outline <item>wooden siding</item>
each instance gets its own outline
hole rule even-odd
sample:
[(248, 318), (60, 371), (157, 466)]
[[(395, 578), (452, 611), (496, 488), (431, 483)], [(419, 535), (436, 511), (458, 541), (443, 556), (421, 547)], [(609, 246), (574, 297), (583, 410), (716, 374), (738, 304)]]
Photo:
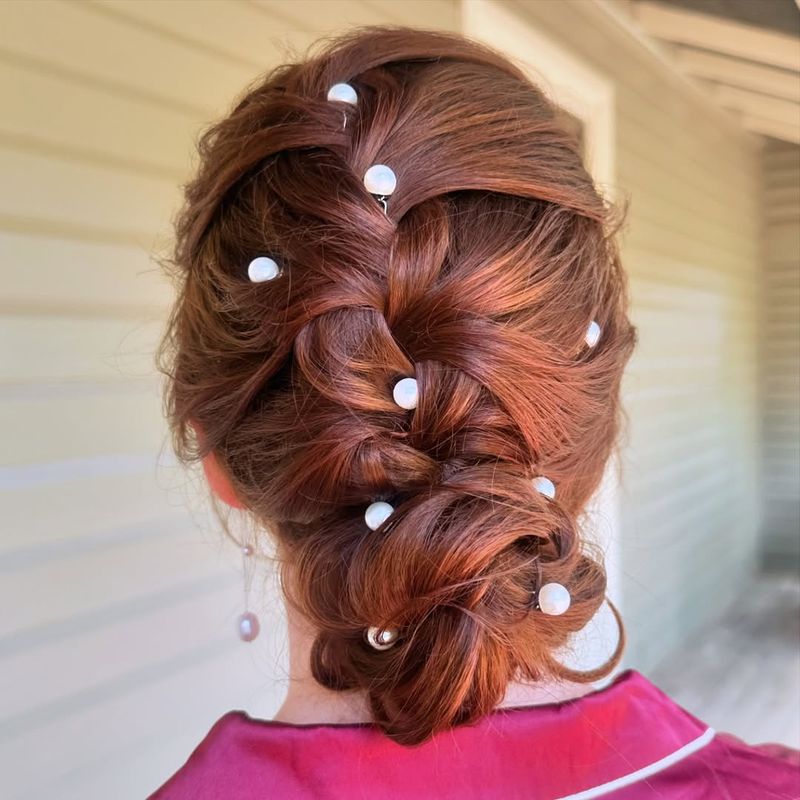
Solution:
[(763, 414), (762, 428), (763, 498), (764, 503), (763, 540), (765, 563), (772, 567), (793, 566), (796, 570), (800, 564), (800, 147), (771, 139), (764, 151), (765, 260), (762, 281), (761, 393)]
[[(0, 198), (0, 418), (5, 439), (0, 462), (3, 535), (0, 539), (0, 601), (8, 611), (0, 625), (0, 669), (4, 690), (0, 714), (2, 797), (139, 800), (176, 769), (216, 718), (233, 707), (268, 717), (280, 701), (285, 681), (283, 623), (273, 585), (253, 587), (266, 632), (253, 646), (243, 647), (232, 630), (241, 606), (240, 561), (206, 511), (186, 512), (202, 495), (201, 483), (176, 471), (169, 456), (152, 356), (171, 295), (154, 259), (168, 250), (169, 222), (191, 163), (194, 136), (258, 74), (327, 33), (355, 24), (394, 23), (457, 29), (460, 20), (457, 0), (158, 0), (41, 0), (35, 2), (0, 3), (0, 168), (5, 190)], [(759, 158), (754, 143), (699, 99), (588, 3), (509, 3), (525, 19), (608, 74), (618, 86), (618, 184), (634, 198), (625, 249), (642, 343), (625, 390), (631, 418), (624, 504), (625, 606), (632, 637), (631, 662), (647, 666), (730, 599), (751, 563), (755, 546), (757, 437), (755, 358)]]

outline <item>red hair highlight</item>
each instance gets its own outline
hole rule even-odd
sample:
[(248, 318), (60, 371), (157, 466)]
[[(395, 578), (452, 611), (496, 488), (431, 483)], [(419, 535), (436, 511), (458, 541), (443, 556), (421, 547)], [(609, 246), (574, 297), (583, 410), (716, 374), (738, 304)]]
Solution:
[[(558, 109), (515, 67), (499, 54), (457, 36), (404, 29), (366, 29), (334, 41), (304, 61), (278, 68), (255, 85), (199, 141), (200, 162), (176, 222), (174, 269), (179, 291), (162, 352), (175, 450), (187, 462), (214, 452), (242, 503), (281, 540), (286, 596), (319, 630), (312, 654), (312, 673), (326, 687), (366, 691), (375, 720), (395, 741), (413, 745), (450, 726), (474, 721), (497, 706), (510, 679), (595, 679), (612, 670), (622, 650), (598, 670), (575, 674), (554, 656), (593, 616), (605, 597), (605, 572), (580, 533), (581, 513), (599, 483), (618, 434), (620, 378), (636, 337), (627, 315), (626, 284), (614, 238), (623, 215), (600, 196), (582, 162), (577, 141), (560, 125)], [(390, 165), (399, 179), (386, 213), (362, 185), (362, 175), (374, 162)], [(537, 587), (552, 580), (568, 586), (573, 604), (562, 617), (546, 617), (532, 603)], [(391, 386), (404, 375), (418, 378), (420, 401), (413, 413), (394, 405)], [(276, 258), (283, 273), (268, 283), (254, 284), (247, 279), (247, 263), (259, 254)], [(369, 646), (363, 632), (373, 624), (401, 629), (396, 645), (380, 653)], [(391, 501), (396, 511), (377, 532), (364, 525), (364, 508), (377, 498)], [(325, 100), (330, 85), (346, 80), (359, 94), (356, 108)], [(530, 481), (544, 474), (558, 486), (554, 502), (536, 493)], [(598, 345), (589, 348), (583, 338), (592, 319), (603, 328)], [(199, 422), (206, 436), (198, 443), (189, 422)]]

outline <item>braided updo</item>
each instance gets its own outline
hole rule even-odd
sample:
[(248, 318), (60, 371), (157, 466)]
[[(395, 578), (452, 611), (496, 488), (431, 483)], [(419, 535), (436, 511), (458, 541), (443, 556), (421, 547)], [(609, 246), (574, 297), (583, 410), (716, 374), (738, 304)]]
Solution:
[[(162, 351), (168, 376), (167, 405), (177, 454), (188, 463), (213, 451), (241, 501), (279, 540), (292, 578), (283, 582), (288, 599), (319, 630), (312, 652), (312, 673), (325, 687), (366, 690), (375, 722), (398, 743), (416, 744), (447, 727), (476, 720), (499, 704), (510, 680), (560, 677), (588, 681), (610, 673), (622, 651), (597, 670), (575, 674), (554, 656), (594, 615), (605, 597), (605, 572), (580, 535), (579, 522), (614, 446), (618, 427), (620, 378), (636, 337), (626, 314), (626, 287), (613, 235), (623, 216), (599, 195), (581, 161), (577, 141), (559, 123), (558, 110), (503, 56), (456, 36), (403, 29), (366, 29), (337, 40), (305, 62), (279, 67), (247, 92), (228, 116), (207, 129), (199, 141), (200, 163), (176, 223), (174, 266), (180, 290)], [(398, 181), (385, 210), (363, 185), (363, 174), (374, 164), (390, 165)], [(536, 609), (536, 590), (550, 581), (568, 587), (572, 604), (562, 616), (549, 616)], [(420, 400), (410, 412), (393, 402), (393, 386), (403, 377), (416, 377)], [(272, 258), (281, 270), (273, 280), (253, 283), (247, 265), (259, 255)], [(364, 509), (377, 500), (390, 502), (395, 512), (375, 531), (365, 524)], [(374, 626), (399, 632), (391, 648), (370, 647), (364, 632)], [(355, 88), (357, 104), (328, 101), (328, 89), (341, 81)], [(536, 476), (545, 476), (557, 487), (554, 499), (535, 489)], [(587, 327), (594, 319), (602, 332), (597, 343), (586, 344)]]

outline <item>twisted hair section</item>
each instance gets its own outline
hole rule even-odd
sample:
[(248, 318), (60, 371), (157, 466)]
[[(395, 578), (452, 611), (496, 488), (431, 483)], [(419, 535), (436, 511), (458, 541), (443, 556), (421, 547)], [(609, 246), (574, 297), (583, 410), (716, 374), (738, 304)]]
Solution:
[[(244, 505), (280, 539), (286, 596), (319, 630), (312, 654), (312, 673), (328, 688), (366, 690), (376, 723), (400, 744), (417, 744), (449, 726), (475, 721), (498, 705), (511, 679), (592, 680), (611, 671), (622, 650), (592, 673), (575, 673), (559, 663), (556, 653), (591, 619), (604, 599), (606, 580), (601, 561), (581, 534), (581, 514), (600, 481), (618, 435), (620, 378), (635, 341), (615, 237), (624, 215), (602, 198), (582, 164), (578, 143), (560, 124), (556, 107), (502, 56), (457, 36), (402, 29), (366, 29), (334, 41), (302, 62), (281, 67), (254, 85), (199, 141), (200, 162), (176, 222), (174, 271), (179, 292), (161, 352), (175, 450), (187, 462), (214, 451)], [(361, 183), (365, 170), (376, 163), (390, 165), (398, 181), (384, 211)], [(573, 602), (561, 617), (536, 612), (536, 590), (549, 581), (568, 586)], [(247, 280), (247, 263), (264, 254), (282, 265), (278, 278), (257, 285)], [(420, 400), (412, 412), (395, 405), (392, 385), (408, 375), (417, 379)], [(395, 627), (401, 633), (394, 646), (378, 652), (363, 637), (369, 626)], [(376, 531), (364, 524), (364, 507), (376, 500), (388, 500), (396, 510)], [(327, 89), (341, 81), (356, 88), (356, 106), (327, 101)], [(538, 493), (530, 479), (545, 474), (558, 487), (555, 500)], [(595, 347), (584, 341), (592, 319), (603, 331)], [(191, 422), (203, 426), (204, 443), (196, 441)]]

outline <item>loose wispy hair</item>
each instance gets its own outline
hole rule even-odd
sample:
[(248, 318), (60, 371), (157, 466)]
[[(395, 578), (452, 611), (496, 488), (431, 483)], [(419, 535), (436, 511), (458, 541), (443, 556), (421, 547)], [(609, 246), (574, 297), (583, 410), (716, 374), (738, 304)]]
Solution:
[[(312, 674), (328, 688), (366, 691), (376, 723), (400, 744), (416, 744), (451, 726), (477, 720), (501, 702), (509, 680), (558, 678), (591, 681), (609, 673), (620, 658), (624, 637), (608, 663), (588, 672), (574, 672), (555, 655), (592, 618), (605, 597), (606, 577), (600, 559), (579, 533), (581, 516), (618, 438), (620, 378), (636, 339), (627, 315), (626, 283), (615, 238), (624, 215), (600, 195), (583, 164), (578, 144), (547, 97), (503, 56), (458, 36), (406, 29), (360, 29), (331, 43), (302, 62), (281, 66), (250, 88), (228, 115), (208, 128), (199, 140), (199, 164), (176, 222), (173, 267), (178, 293), (160, 355), (175, 451), (187, 463), (213, 452), (245, 507), (280, 540), (286, 597), (319, 630), (312, 652)], [(363, 186), (362, 175), (375, 162), (390, 165), (399, 179), (386, 213)], [(537, 587), (552, 580), (568, 586), (573, 603), (562, 617), (542, 615), (531, 602)], [(408, 374), (418, 378), (420, 405), (411, 413), (392, 401), (392, 383)], [(247, 263), (260, 254), (276, 259), (283, 271), (274, 281), (255, 285), (247, 279)], [(397, 627), (403, 632), (394, 647), (378, 653), (365, 642), (364, 631), (373, 624)], [(391, 501), (396, 511), (377, 532), (364, 525), (364, 507), (378, 498)], [(357, 89), (355, 108), (325, 99), (330, 85), (344, 80)], [(544, 474), (558, 486), (555, 501), (539, 495), (530, 482)], [(603, 330), (594, 348), (583, 341), (591, 319)], [(205, 431), (199, 442), (192, 423)]]

